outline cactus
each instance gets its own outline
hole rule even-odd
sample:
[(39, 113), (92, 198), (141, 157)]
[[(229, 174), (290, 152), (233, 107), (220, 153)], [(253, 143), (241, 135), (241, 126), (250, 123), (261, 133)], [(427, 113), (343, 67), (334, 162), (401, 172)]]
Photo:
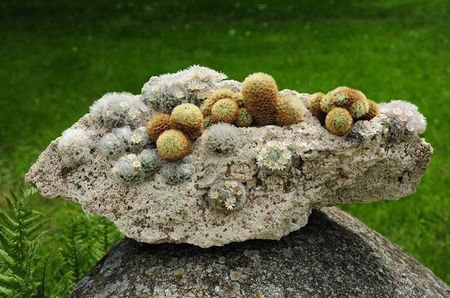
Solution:
[(325, 95), (321, 92), (317, 92), (312, 95), (308, 102), (308, 108), (313, 116), (314, 116), (319, 119), (319, 121), (323, 124), (325, 120), (326, 114), (321, 108), (320, 104), (322, 99)]
[(205, 147), (209, 152), (214, 153), (220, 155), (228, 155), (235, 151), (239, 140), (239, 129), (232, 125), (225, 123), (219, 123), (212, 126), (206, 130), (202, 137)]
[(368, 100), (369, 104), (369, 109), (367, 113), (360, 118), (362, 120), (370, 120), (372, 119), (380, 113), (380, 109), (379, 104), (371, 100)]
[(356, 120), (359, 119), (365, 115), (369, 112), (369, 103), (367, 99), (365, 100), (360, 100), (353, 102), (348, 110), (353, 118), (354, 119)]
[(276, 115), (276, 104), (278, 97), (278, 89), (275, 80), (270, 75), (263, 73), (255, 73), (248, 76), (244, 81), (242, 85), (242, 90), (244, 105), (251, 113), (256, 124), (260, 126), (274, 124)]
[(238, 103), (239, 107), (244, 107), (244, 98), (242, 92), (235, 92), (233, 98), (237, 103)]
[(88, 160), (91, 156), (92, 141), (89, 134), (87, 130), (83, 128), (71, 128), (65, 131), (64, 131), (58, 143), (57, 148), (58, 153), (61, 159), (61, 163), (68, 168), (73, 168), (78, 166)]
[(147, 132), (149, 136), (152, 141), (156, 141), (160, 134), (169, 129), (170, 127), (170, 115), (166, 114), (158, 114), (150, 121), (148, 122), (147, 127)]
[(210, 116), (204, 116), (203, 122), (203, 126), (205, 129), (209, 127), (214, 124)]
[(424, 116), (420, 113), (417, 106), (408, 102), (401, 100), (395, 100), (391, 102), (386, 104), (381, 104), (380, 108), (380, 112), (386, 115), (391, 121), (390, 125), (391, 127), (390, 132), (396, 137), (400, 137), (407, 133), (420, 135), (425, 132), (426, 128), (426, 120)]
[(153, 174), (158, 170), (161, 165), (161, 160), (157, 153), (155, 149), (145, 149), (137, 155), (138, 160), (142, 163), (141, 164), (144, 174), (148, 176)]
[(287, 170), (291, 166), (292, 162), (292, 153), (284, 142), (276, 141), (269, 141), (265, 145), (260, 152), (257, 157), (257, 163), (259, 167), (268, 170), (273, 173), (281, 172)]
[(129, 140), (129, 148), (131, 151), (136, 152), (140, 151), (147, 145), (149, 141), (149, 137), (146, 131), (146, 127), (140, 127), (136, 129), (132, 132), (132, 133)]
[(336, 107), (329, 112), (326, 117), (325, 122), (325, 126), (328, 131), (338, 136), (342, 136), (346, 134), (352, 129), (353, 119), (350, 113), (345, 108)]
[(104, 156), (114, 158), (121, 156), (125, 151), (126, 149), (125, 143), (115, 134), (113, 133), (109, 133), (105, 135), (100, 139), (99, 147), (100, 151)]
[(237, 181), (223, 181), (213, 185), (211, 189), (208, 191), (207, 198), (208, 201), (213, 208), (222, 212), (227, 212), (236, 211), (242, 209), (247, 199), (247, 191), (244, 185)]
[(144, 170), (143, 172), (142, 164), (138, 158), (135, 154), (129, 154), (120, 158), (114, 165), (112, 169), (112, 174), (118, 179), (124, 182), (138, 182), (143, 180), (145, 175)]
[(186, 103), (178, 106), (174, 108), (171, 114), (170, 119), (170, 125), (172, 129), (176, 129), (184, 132), (187, 136), (193, 140), (201, 135), (203, 127), (203, 115), (199, 108), (195, 104)]
[(178, 162), (172, 162), (164, 164), (162, 168), (161, 173), (165, 180), (166, 184), (174, 185), (191, 179), (195, 172), (195, 167), (191, 164), (180, 161)]
[(352, 104), (358, 101), (367, 101), (367, 99), (365, 95), (360, 91), (356, 89), (351, 88), (344, 86), (340, 86), (342, 87), (338, 87), (333, 90), (329, 92), (335, 99), (335, 106), (340, 107), (348, 109), (350, 108)]
[(276, 119), (278, 124), (282, 126), (286, 126), (298, 123), (303, 119), (305, 112), (305, 107), (302, 101), (293, 95), (284, 96), (279, 98), (277, 102), (277, 114)]
[(106, 126), (112, 128), (127, 125), (134, 128), (140, 126), (144, 120), (148, 112), (147, 108), (138, 96), (128, 93), (118, 93), (114, 92), (105, 94), (102, 98), (95, 102), (90, 108), (90, 114), (97, 120), (101, 122)]
[(170, 129), (163, 132), (158, 138), (156, 142), (156, 148), (159, 156), (165, 160), (172, 161), (179, 160), (191, 153), (192, 147), (191, 141), (180, 130)]
[(214, 123), (222, 122), (229, 123), (233, 123), (236, 119), (239, 107), (235, 100), (234, 100), (230, 98), (224, 98), (226, 99), (221, 99), (216, 102), (213, 106), (211, 110), (211, 118)]
[(325, 94), (327, 95), (322, 96), (322, 97), (320, 101), (320, 108), (323, 112), (327, 113), (336, 107), (336, 99), (333, 94), (329, 93)]
[(251, 126), (253, 122), (253, 118), (248, 109), (244, 108), (239, 108), (239, 110), (238, 110), (235, 122), (235, 125), (239, 127), (247, 127)]
[(234, 99), (234, 94), (231, 90), (227, 89), (219, 89), (215, 91), (201, 104), (200, 109), (205, 116), (209, 115), (211, 114), (211, 110), (214, 104), (218, 101), (222, 99), (231, 98), (229, 99)]

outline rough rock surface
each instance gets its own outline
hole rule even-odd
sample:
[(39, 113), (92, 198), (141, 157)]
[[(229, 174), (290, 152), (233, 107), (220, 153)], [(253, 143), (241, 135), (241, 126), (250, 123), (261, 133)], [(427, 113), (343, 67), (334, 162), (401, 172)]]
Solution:
[[(367, 202), (383, 199), (396, 199), (413, 194), (431, 158), (432, 146), (416, 135), (401, 139), (392, 138), (389, 129), (389, 118), (381, 114), (370, 121), (357, 122), (350, 133), (343, 137), (332, 135), (308, 112), (303, 122), (286, 128), (275, 126), (240, 128), (239, 147), (232, 155), (221, 157), (210, 154), (202, 144), (202, 137), (195, 142), (193, 152), (186, 159), (195, 166), (196, 171), (191, 180), (175, 185), (167, 185), (159, 172), (152, 179), (141, 183), (131, 184), (120, 183), (111, 176), (111, 162), (93, 149), (90, 161), (72, 170), (63, 169), (57, 150), (58, 139), (52, 142), (32, 167), (26, 177), (27, 181), (36, 186), (42, 195), (49, 198), (64, 197), (79, 203), (85, 211), (99, 214), (113, 221), (125, 236), (147, 243), (191, 243), (202, 247), (219, 246), (232, 242), (254, 239), (277, 239), (304, 226), (312, 209), (350, 202)], [(230, 213), (223, 213), (208, 206), (206, 195), (211, 186), (223, 180), (232, 180), (242, 182), (248, 190), (248, 199), (243, 209)], [(258, 169), (255, 159), (265, 143), (271, 140), (277, 140), (287, 143), (294, 152), (294, 162), (288, 173), (272, 175)], [(92, 132), (95, 143), (105, 134), (105, 129), (94, 122), (88, 113), (72, 127), (86, 127)], [(310, 95), (285, 90), (295, 94), (305, 102)]]
[(314, 211), (307, 226), (277, 241), (257, 240), (231, 244), (226, 246), (203, 249), (190, 245), (160, 244), (156, 245), (140, 244), (130, 239), (121, 240), (92, 270), (83, 280), (78, 283), (71, 297), (258, 297), (450, 297), (450, 288), (431, 272), (380, 235), (369, 228), (359, 221), (336, 208), (324, 208), (320, 211)]

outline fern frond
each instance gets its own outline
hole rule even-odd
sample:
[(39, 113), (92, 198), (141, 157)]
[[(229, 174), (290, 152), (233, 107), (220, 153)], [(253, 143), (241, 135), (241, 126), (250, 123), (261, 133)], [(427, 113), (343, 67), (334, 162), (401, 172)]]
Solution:
[(15, 264), (15, 262), (13, 258), (4, 250), (0, 248), (0, 259), (5, 266), (3, 267), (13, 267)]

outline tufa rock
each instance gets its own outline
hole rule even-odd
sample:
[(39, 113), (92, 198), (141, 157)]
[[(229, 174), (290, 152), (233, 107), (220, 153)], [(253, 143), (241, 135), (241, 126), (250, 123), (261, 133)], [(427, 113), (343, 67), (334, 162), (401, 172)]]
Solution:
[[(302, 122), (284, 127), (269, 125), (258, 127), (237, 127), (227, 124), (209, 126), (201, 136), (191, 143), (181, 132), (166, 131), (160, 135), (156, 143), (158, 155), (164, 159), (160, 167), (153, 152), (149, 157), (151, 173), (147, 175), (139, 158), (141, 150), (155, 150), (154, 140), (139, 138), (139, 150), (135, 149), (133, 135), (129, 127), (114, 128), (119, 141), (124, 139), (124, 157), (133, 152), (126, 164), (120, 164), (118, 169), (134, 179), (114, 179), (112, 168), (120, 158), (120, 154), (104, 154), (100, 149), (100, 140), (112, 130), (91, 114), (84, 115), (71, 129), (83, 129), (89, 137), (89, 157), (75, 166), (66, 166), (62, 161), (62, 151), (57, 149), (64, 137), (54, 140), (42, 154), (26, 175), (27, 182), (32, 184), (47, 198), (63, 197), (79, 203), (86, 212), (99, 214), (113, 221), (123, 234), (140, 242), (155, 243), (188, 243), (203, 247), (218, 246), (251, 239), (278, 239), (304, 226), (312, 209), (352, 202), (369, 202), (382, 199), (396, 199), (413, 194), (432, 156), (432, 147), (417, 135), (425, 129), (422, 115), (409, 103), (408, 118), (397, 111), (399, 106), (406, 106), (405, 102), (383, 105), (381, 113), (369, 121), (357, 121), (345, 137), (339, 137), (328, 132), (310, 111), (306, 109)], [(196, 104), (207, 95), (203, 92), (224, 88), (220, 82), (222, 74), (200, 67), (194, 67), (175, 75), (152, 78), (143, 88), (149, 92), (131, 99), (135, 105), (148, 101), (147, 114), (139, 114), (139, 121), (146, 123), (160, 112), (151, 106), (164, 106), (164, 86), (170, 86), (171, 90), (180, 84), (189, 91), (182, 99)], [(225, 212), (213, 207), (207, 193), (215, 186), (232, 180), (243, 186), (242, 191), (246, 199), (240, 208), (232, 208)], [(312, 96), (287, 89), (273, 95), (274, 88), (269, 88), (271, 97), (287, 97), (305, 106)], [(113, 102), (131, 117), (137, 115), (121, 100), (129, 100), (130, 95), (116, 94)], [(223, 196), (228, 196), (228, 207), (233, 204), (234, 194), (225, 192)], [(282, 144), (283, 150), (269, 150), (274, 143)], [(274, 109), (268, 116), (276, 117)], [(105, 106), (101, 101), (98, 109)], [(204, 87), (203, 82), (207, 82), (208, 88)]]

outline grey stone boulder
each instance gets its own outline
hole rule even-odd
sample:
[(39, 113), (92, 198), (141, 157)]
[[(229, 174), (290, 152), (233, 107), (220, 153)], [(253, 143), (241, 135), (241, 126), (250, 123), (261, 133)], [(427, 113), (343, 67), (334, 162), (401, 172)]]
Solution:
[(144, 244), (128, 238), (121, 240), (92, 270), (77, 286), (70, 297), (250, 297), (450, 297), (450, 288), (430, 271), (379, 234), (371, 230), (361, 222), (336, 208), (323, 208), (319, 211), (313, 211), (306, 226), (276, 241), (266, 240), (253, 240), (205, 249), (187, 244)]

